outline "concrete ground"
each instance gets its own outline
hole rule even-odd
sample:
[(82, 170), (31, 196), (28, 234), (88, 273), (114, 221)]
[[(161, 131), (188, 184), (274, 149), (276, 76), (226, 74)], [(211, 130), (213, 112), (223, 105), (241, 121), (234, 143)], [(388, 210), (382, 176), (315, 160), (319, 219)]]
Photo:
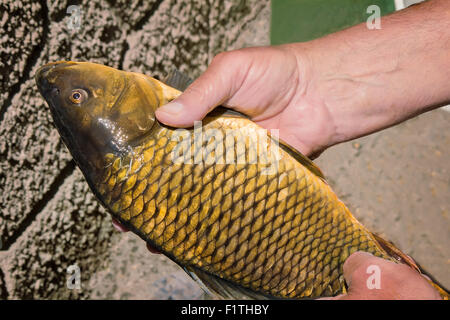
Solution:
[(394, 127), (375, 134), (333, 147), (315, 161), (322, 169), (336, 193), (345, 202), (356, 217), (370, 230), (379, 234), (391, 241), (406, 253), (412, 257), (427, 271), (446, 287), (450, 287), (450, 135), (449, 127), (450, 121), (450, 112), (442, 110), (435, 110)]
[[(148, 253), (143, 242), (131, 233), (119, 234), (112, 229), (109, 216), (99, 207), (52, 125), (49, 112), (36, 90), (33, 78), (35, 70), (45, 62), (66, 59), (95, 61), (115, 67), (164, 77), (174, 66), (195, 77), (203, 71), (214, 54), (224, 50), (248, 46), (268, 44), (270, 9), (268, 0), (221, 1), (222, 6), (211, 6), (205, 1), (190, 5), (181, 0), (125, 1), (86, 1), (81, 4), (83, 13), (80, 30), (69, 30), (66, 2), (36, 1), (23, 0), (0, 5), (0, 25), (5, 33), (0, 39), (1, 60), (0, 103), (0, 299), (50, 299), (200, 299), (206, 297), (198, 286), (177, 266), (163, 256)], [(450, 112), (436, 110), (379, 133), (337, 146), (326, 151), (316, 162), (321, 167), (335, 191), (362, 223), (394, 243), (417, 261), (445, 286), (450, 287), (450, 130)], [(67, 267), (77, 265), (81, 271), (81, 289), (68, 289), (66, 283), (68, 278)]]

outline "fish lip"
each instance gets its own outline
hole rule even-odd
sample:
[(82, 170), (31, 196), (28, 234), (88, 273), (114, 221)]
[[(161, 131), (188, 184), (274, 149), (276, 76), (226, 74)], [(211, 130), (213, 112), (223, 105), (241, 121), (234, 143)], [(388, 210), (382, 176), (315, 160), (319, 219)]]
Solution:
[(42, 95), (45, 97), (45, 96), (51, 88), (52, 87), (48, 81), (47, 78), (48, 71), (54, 66), (48, 65), (44, 65), (38, 69), (35, 75), (35, 80), (38, 88)]

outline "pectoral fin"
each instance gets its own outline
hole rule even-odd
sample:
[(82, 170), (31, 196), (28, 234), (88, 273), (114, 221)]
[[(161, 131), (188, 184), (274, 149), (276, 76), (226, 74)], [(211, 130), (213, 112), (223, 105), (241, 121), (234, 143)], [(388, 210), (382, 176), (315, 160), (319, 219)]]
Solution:
[(178, 70), (174, 69), (162, 82), (163, 82), (167, 85), (172, 87), (180, 91), (184, 91), (192, 82), (193, 80), (189, 77)]

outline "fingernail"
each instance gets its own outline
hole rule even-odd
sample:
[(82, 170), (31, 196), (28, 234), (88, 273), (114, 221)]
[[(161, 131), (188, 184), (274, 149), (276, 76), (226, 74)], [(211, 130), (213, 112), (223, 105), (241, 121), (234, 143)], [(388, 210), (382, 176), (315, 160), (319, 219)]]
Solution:
[(161, 112), (166, 113), (170, 115), (175, 115), (179, 114), (182, 110), (183, 109), (183, 105), (177, 102), (171, 102), (157, 109), (158, 112)]
[(344, 265), (348, 265), (349, 261), (355, 262), (355, 258), (363, 256), (367, 257), (365, 258), (374, 257), (371, 253), (364, 251), (357, 251), (353, 253), (345, 260), (345, 261)]
[(112, 223), (114, 228), (119, 231), (121, 232), (125, 232), (130, 231), (125, 227), (121, 224), (121, 223), (114, 219), (112, 219)]
[(372, 253), (364, 251), (355, 251), (357, 252), (353, 253), (353, 255), (364, 255), (368, 257), (374, 257), (374, 255)]
[(421, 272), (422, 278), (423, 276), (426, 280), (431, 281), (433, 280), (428, 276), (422, 273)]
[(148, 242), (146, 245), (148, 250), (152, 253), (156, 254), (160, 254), (162, 252), (160, 252), (156, 249), (152, 247)]

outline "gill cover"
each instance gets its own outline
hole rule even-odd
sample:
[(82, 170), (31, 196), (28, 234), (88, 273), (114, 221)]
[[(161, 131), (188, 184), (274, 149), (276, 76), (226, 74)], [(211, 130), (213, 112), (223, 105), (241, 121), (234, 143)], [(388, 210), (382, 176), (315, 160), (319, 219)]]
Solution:
[[(146, 135), (152, 128), (156, 121), (154, 110), (172, 100), (180, 94), (180, 92), (151, 77), (136, 73), (120, 71), (124, 77), (125, 87), (113, 105), (108, 116), (99, 120), (106, 125), (110, 123), (118, 134), (112, 139), (116, 141), (119, 148), (132, 146), (138, 142), (140, 138)], [(122, 145), (124, 137), (126, 144)]]

